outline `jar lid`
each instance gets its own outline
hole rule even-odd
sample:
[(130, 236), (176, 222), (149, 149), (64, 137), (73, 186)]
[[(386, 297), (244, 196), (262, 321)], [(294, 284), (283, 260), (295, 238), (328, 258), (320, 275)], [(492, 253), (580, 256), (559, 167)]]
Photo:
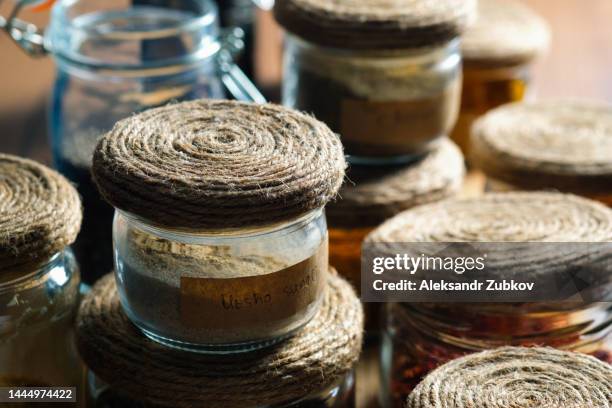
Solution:
[(509, 104), (493, 110), (477, 121), (472, 129), (471, 144), (471, 157), (474, 165), (483, 169), (485, 173), (493, 178), (526, 189), (554, 188), (562, 191), (588, 195), (595, 195), (609, 192), (612, 184), (612, 105), (598, 102), (562, 100)]
[(349, 0), (339, 1), (317, 0), (280, 0), (275, 3), (274, 14), (279, 23), (289, 31), (313, 43), (324, 46), (353, 49), (402, 49), (429, 46), (446, 42), (460, 35), (474, 17), (477, 2), (473, 0), (399, 0), (391, 2), (384, 0)]
[(428, 408), (468, 406), (496, 408), (563, 407), (608, 407), (611, 401), (612, 377), (612, 366), (585, 354), (557, 350), (550, 348), (533, 348), (506, 347), (465, 356), (445, 364), (430, 373), (413, 391), (408, 398), (406, 408)]
[(110, 274), (101, 279), (83, 301), (77, 319), (77, 342), (81, 356), (92, 371), (115, 390), (140, 401), (175, 407), (191, 407), (196, 406), (219, 407), (272, 406), (297, 400), (325, 389), (335, 384), (351, 371), (359, 356), (362, 341), (363, 315), (361, 304), (348, 283), (330, 271), (329, 286), (324, 299), (314, 318), (293, 336), (267, 349), (233, 355), (214, 356), (171, 349), (146, 338), (126, 317), (121, 307), (114, 277)]
[(477, 198), (447, 200), (410, 209), (387, 221), (369, 235), (366, 239), (371, 242), (560, 242), (605, 242), (612, 241), (612, 209), (591, 200), (567, 194), (548, 192), (513, 192), (509, 193), (489, 193)]
[(415, 206), (443, 199), (453, 195), (459, 191), (465, 172), (463, 156), (457, 146), (448, 139), (442, 139), (429, 153), (417, 162), (399, 166), (351, 166), (347, 173), (347, 180), (340, 190), (338, 199), (326, 206), (326, 214), (331, 227), (373, 227), (402, 211)]
[(56, 172), (34, 161), (0, 153), (0, 270), (44, 260), (73, 243), (79, 231), (82, 219), (81, 206), (78, 194), (75, 189), (66, 179)]
[(149, 110), (121, 121), (99, 142), (93, 157), (93, 175), (101, 194), (115, 207), (162, 226), (188, 229), (227, 228), (269, 224), (289, 220), (323, 206), (335, 196), (342, 182), (346, 165), (340, 140), (326, 125), (310, 116), (279, 106), (270, 104), (259, 105), (232, 101), (198, 100)]
[(478, 16), (475, 23), (468, 28), (462, 37), (462, 52), (465, 63), (483, 65), (515, 65), (528, 62), (543, 52), (548, 48), (550, 40), (550, 29), (547, 22), (526, 6), (513, 0), (478, 0)]

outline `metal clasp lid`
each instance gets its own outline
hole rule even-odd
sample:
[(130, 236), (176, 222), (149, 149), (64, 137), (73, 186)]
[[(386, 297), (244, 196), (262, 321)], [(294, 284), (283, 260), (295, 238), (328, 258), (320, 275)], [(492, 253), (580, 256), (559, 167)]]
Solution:
[(48, 52), (44, 44), (44, 38), (43, 31), (33, 24), (19, 19), (18, 16), (24, 7), (40, 2), (40, 0), (17, 0), (13, 8), (6, 19), (0, 15), (0, 29), (4, 30), (15, 43), (22, 49), (30, 55), (36, 57), (46, 55)]

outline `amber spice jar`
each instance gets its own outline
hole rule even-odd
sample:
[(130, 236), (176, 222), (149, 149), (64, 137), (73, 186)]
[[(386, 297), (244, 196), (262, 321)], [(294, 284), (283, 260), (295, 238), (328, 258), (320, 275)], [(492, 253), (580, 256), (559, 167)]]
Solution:
[[(381, 357), (384, 406), (403, 407), (406, 397), (428, 372), (454, 358), (478, 351), (507, 345), (522, 346), (543, 345), (562, 349), (587, 353), (607, 362), (612, 362), (612, 305), (608, 303), (401, 303), (389, 304)], [(601, 204), (578, 196), (556, 193), (517, 192), (513, 193), (489, 193), (480, 198), (448, 200), (418, 207), (401, 213), (378, 228), (365, 239), (369, 242), (609, 242), (612, 238), (612, 210)], [(554, 254), (545, 254), (550, 259), (556, 259)]]
[(462, 37), (461, 49), (463, 60), (463, 85), (461, 99), (461, 109), (457, 123), (452, 133), (452, 138), (461, 148), (466, 156), (469, 152), (469, 144), (470, 128), (474, 120), (491, 109), (504, 104), (522, 100), (531, 95), (532, 69), (534, 61), (548, 49), (550, 38), (550, 30), (546, 22), (529, 8), (515, 0), (478, 0), (478, 15), (475, 23), (468, 28)]
[(612, 105), (604, 102), (581, 100), (548, 100), (529, 103), (514, 103), (497, 108), (479, 119), (473, 127), (471, 142), (472, 148), (471, 163), (487, 175), (487, 189), (495, 191), (522, 190), (542, 190), (551, 189), (585, 196), (612, 206)]

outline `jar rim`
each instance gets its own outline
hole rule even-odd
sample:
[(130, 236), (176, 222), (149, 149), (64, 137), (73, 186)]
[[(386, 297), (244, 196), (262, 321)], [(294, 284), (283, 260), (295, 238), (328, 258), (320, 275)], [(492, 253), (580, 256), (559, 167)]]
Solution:
[(23, 270), (31, 269), (27, 272), (21, 273), (10, 279), (6, 280), (0, 279), (0, 294), (17, 288), (24, 289), (31, 284), (34, 278), (41, 277), (50, 272), (59, 262), (62, 257), (61, 256), (64, 251), (60, 251), (48, 258), (39, 262), (35, 262), (22, 266)]
[[(219, 39), (218, 12), (216, 5), (210, 0), (185, 0), (185, 4), (190, 3), (198, 9), (189, 12), (189, 16), (178, 18), (165, 18), (161, 27), (148, 22), (139, 28), (132, 24), (116, 23), (122, 19), (127, 20), (143, 17), (135, 8), (120, 8), (75, 10), (81, 2), (77, 0), (61, 0), (53, 6), (49, 28), (45, 33), (45, 46), (60, 63), (98, 70), (144, 70), (170, 68), (180, 65), (194, 65), (215, 55), (221, 47)], [(102, 58), (96, 54), (90, 55), (96, 48), (101, 49), (102, 42), (129, 43), (139, 44), (148, 41), (169, 41), (174, 39), (180, 41), (180, 46), (185, 46), (185, 50), (179, 54), (152, 58), (151, 60), (138, 62), (114, 61), (110, 58)], [(143, 5), (138, 7), (151, 8), (164, 8), (186, 14), (186, 11), (167, 5)], [(83, 47), (87, 42), (91, 42), (91, 46)], [(118, 59), (121, 53), (116, 53)]]
[(314, 220), (324, 215), (324, 208), (320, 207), (299, 216), (292, 220), (254, 226), (249, 226), (242, 228), (204, 229), (189, 229), (171, 228), (157, 224), (152, 221), (126, 211), (115, 208), (115, 218), (119, 215), (125, 218), (139, 229), (162, 238), (180, 242), (188, 240), (190, 243), (203, 244), (213, 244), (218, 245), (223, 241), (259, 237), (271, 234), (287, 234), (295, 231), (303, 227)]

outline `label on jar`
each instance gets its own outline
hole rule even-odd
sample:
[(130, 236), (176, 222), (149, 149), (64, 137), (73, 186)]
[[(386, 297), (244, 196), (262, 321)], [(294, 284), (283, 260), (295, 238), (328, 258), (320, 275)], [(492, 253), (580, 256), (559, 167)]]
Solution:
[(458, 101), (454, 100), (453, 90), (449, 89), (432, 97), (409, 101), (379, 101), (352, 99), (344, 99), (341, 104), (340, 133), (349, 154), (366, 155), (386, 155), (409, 154), (421, 150), (426, 143), (446, 133), (455, 121), (458, 108)]
[(312, 256), (299, 263), (271, 273), (262, 275), (230, 278), (215, 278), (181, 277), (180, 284), (180, 314), (182, 323), (187, 327), (200, 328), (221, 329), (238, 325), (242, 327), (255, 326), (271, 322), (288, 319), (307, 309), (309, 305), (316, 301), (323, 288), (328, 265), (327, 242), (324, 242)]

